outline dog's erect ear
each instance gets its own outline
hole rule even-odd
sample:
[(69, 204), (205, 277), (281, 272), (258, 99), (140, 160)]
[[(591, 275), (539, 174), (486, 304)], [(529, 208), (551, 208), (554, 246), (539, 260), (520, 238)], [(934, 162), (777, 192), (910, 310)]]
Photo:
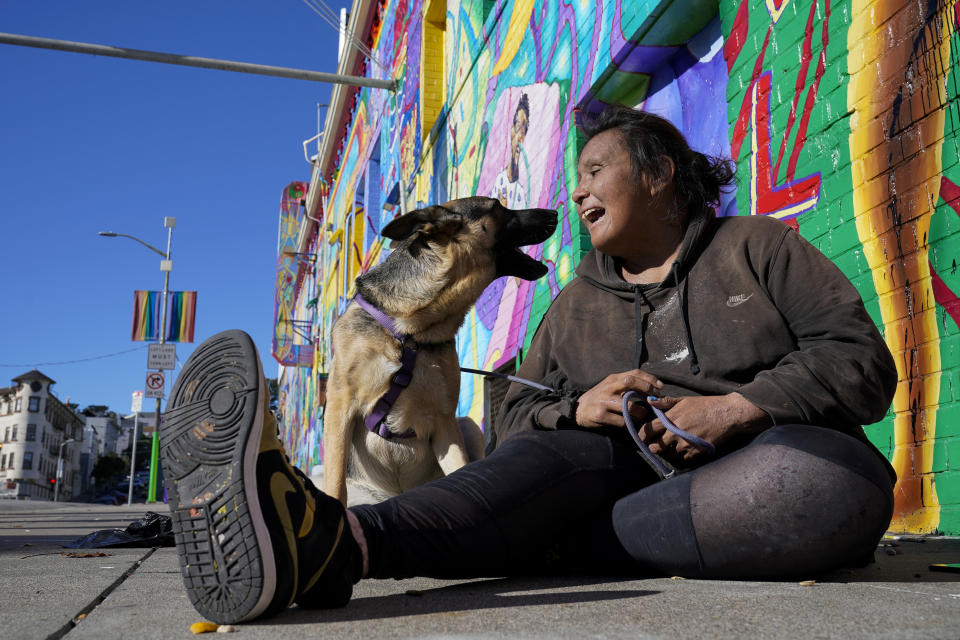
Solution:
[(412, 211), (393, 220), (381, 230), (381, 235), (392, 240), (402, 240), (408, 238), (414, 233), (421, 230), (429, 234), (443, 234), (450, 235), (459, 230), (463, 223), (462, 215), (451, 210), (440, 206), (431, 206), (426, 208)]

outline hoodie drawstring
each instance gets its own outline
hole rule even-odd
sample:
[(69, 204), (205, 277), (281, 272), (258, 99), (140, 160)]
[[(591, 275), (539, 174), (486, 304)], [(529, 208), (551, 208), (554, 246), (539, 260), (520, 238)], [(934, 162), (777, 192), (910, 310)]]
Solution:
[(643, 301), (643, 295), (639, 287), (635, 288), (634, 302), (635, 324), (635, 348), (633, 358), (633, 363), (641, 363), (642, 361), (645, 344)]

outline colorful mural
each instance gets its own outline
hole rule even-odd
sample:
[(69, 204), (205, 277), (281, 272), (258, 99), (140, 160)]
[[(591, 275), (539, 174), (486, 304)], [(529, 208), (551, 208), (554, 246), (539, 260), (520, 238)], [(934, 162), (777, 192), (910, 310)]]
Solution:
[[(586, 3), (549, 0), (446, 1), (442, 29), (436, 0), (381, 0), (369, 6), (378, 14), (365, 38), (379, 63), (366, 64), (367, 75), (398, 78), (399, 91), (344, 88), (349, 116), (334, 158), (313, 183), (322, 193), (323, 225), (315, 239), (316, 279), (304, 279), (284, 312), (312, 318), (310, 366), (285, 368), (281, 383), (288, 442), (300, 464), (319, 462), (323, 391), (331, 326), (352, 297), (354, 278), (382, 260), (388, 250), (377, 232), (399, 211), (480, 193), (499, 198), (509, 206), (547, 206), (560, 212), (558, 231), (545, 244), (529, 250), (549, 266), (549, 275), (534, 283), (510, 279), (494, 281), (471, 311), (456, 341), (464, 367), (509, 368), (521, 360), (543, 312), (573, 274), (589, 243), (572, 208), (578, 119), (616, 101), (655, 112), (673, 120), (698, 150), (736, 159), (740, 188), (724, 196), (718, 215), (770, 215), (786, 221), (829, 256), (855, 284), (897, 359), (901, 382), (888, 418), (867, 428), (869, 437), (889, 456), (898, 472), (895, 530), (960, 532), (960, 278), (956, 265), (960, 211), (956, 60), (958, 9), (952, 0), (668, 0), (626, 4), (620, 0)], [(483, 424), (483, 381), (463, 375), (459, 411)]]
[(957, 335), (956, 212), (950, 175), (956, 175), (955, 96), (956, 5), (952, 2), (789, 0), (748, 3), (744, 1), (721, 3), (724, 23), (729, 26), (724, 50), (730, 74), (728, 100), (733, 154), (749, 191), (742, 190), (739, 200), (752, 213), (793, 219), (800, 232), (835, 261), (858, 288), (897, 361), (900, 383), (888, 419), (867, 428), (868, 435), (890, 458), (898, 474), (893, 530), (960, 533), (960, 453), (957, 381)]
[[(897, 3), (877, 2), (872, 9), (889, 18), (889, 27), (903, 28), (895, 39), (862, 19), (851, 26), (850, 35), (863, 41), (850, 51), (851, 78), (847, 101), (858, 120), (850, 135), (850, 151), (859, 161), (860, 175), (854, 175), (854, 210), (857, 217), (857, 231), (876, 286), (882, 324), (890, 347), (897, 358), (900, 383), (894, 405), (892, 461), (898, 472), (896, 528), (934, 532), (942, 522), (940, 491), (948, 477), (933, 470), (934, 448), (938, 440), (960, 434), (957, 423), (937, 425), (941, 407), (949, 404), (943, 381), (943, 333), (956, 333), (956, 316), (951, 327), (937, 322), (937, 306), (945, 311), (958, 300), (930, 259), (930, 234), (934, 216), (955, 215), (953, 208), (936, 206), (943, 201), (940, 188), (953, 184), (944, 172), (943, 143), (953, 146), (953, 135), (945, 139), (948, 106), (947, 79), (956, 70), (951, 63), (951, 39), (957, 28), (954, 2)], [(916, 144), (917, 153), (908, 153), (905, 142)], [(854, 11), (867, 9), (861, 2), (852, 2)], [(880, 82), (868, 80), (868, 73), (880, 78)]]
[(293, 182), (283, 189), (279, 219), (274, 315), (273, 356), (283, 365), (305, 365), (313, 362), (313, 344), (309, 337), (309, 323), (296, 314), (298, 280), (303, 274), (302, 268), (305, 262), (312, 261), (310, 257), (298, 255), (297, 245), (302, 221), (301, 203), (307, 192), (307, 183)]

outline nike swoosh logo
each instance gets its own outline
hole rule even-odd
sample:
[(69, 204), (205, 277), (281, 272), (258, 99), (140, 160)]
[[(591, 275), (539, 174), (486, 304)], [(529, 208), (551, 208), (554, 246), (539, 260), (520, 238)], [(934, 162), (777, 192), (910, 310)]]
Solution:
[(343, 533), (345, 522), (345, 518), (341, 516), (335, 537), (329, 553), (320, 567), (315, 573), (307, 582), (303, 590), (304, 593), (308, 592), (314, 585), (318, 579), (324, 572), (333, 556), (335, 551), (338, 547)]
[(316, 502), (313, 496), (304, 488), (303, 492), (306, 504), (303, 521), (299, 530), (297, 537), (301, 539), (305, 538), (309, 533), (313, 526), (316, 508)]
[[(294, 533), (293, 519), (288, 508), (286, 499), (288, 494), (297, 492), (289, 477), (278, 470), (271, 476), (270, 485), (271, 496), (276, 506), (279, 517), (281, 521), (293, 561), (294, 570), (292, 595), (287, 607), (291, 605), (298, 594), (298, 576), (300, 571), (297, 552), (297, 543)], [(306, 582), (303, 592), (306, 593), (316, 582), (324, 572), (337, 549), (344, 530), (345, 518), (341, 515), (333, 543), (326, 558), (319, 568)], [(314, 521), (316, 505), (315, 499), (309, 492), (304, 490), (304, 494), (306, 505), (304, 520), (296, 537), (303, 538), (311, 531)]]
[[(289, 601), (286, 606), (289, 607), (293, 602), (297, 594), (298, 561), (297, 548), (292, 517), (287, 505), (286, 496), (290, 493), (296, 493), (296, 489), (286, 475), (278, 471), (271, 476), (270, 483), (271, 497), (275, 505), (287, 540), (287, 544), (293, 560), (293, 587)], [(269, 561), (264, 558), (264, 562)]]
[(730, 296), (726, 302), (726, 306), (733, 308), (738, 306), (744, 303), (753, 297), (753, 293), (749, 294), (750, 295), (742, 294)]

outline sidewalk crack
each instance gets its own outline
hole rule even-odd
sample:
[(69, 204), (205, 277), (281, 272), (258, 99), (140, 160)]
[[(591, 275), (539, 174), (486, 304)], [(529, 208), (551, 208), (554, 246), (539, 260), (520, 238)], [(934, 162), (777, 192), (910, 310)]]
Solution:
[(112, 583), (108, 586), (88, 604), (70, 618), (70, 620), (54, 632), (47, 636), (45, 640), (60, 640), (74, 628), (79, 624), (79, 620), (87, 615), (98, 606), (118, 587), (136, 571), (157, 549), (156, 547), (151, 549), (142, 557), (137, 560)]

